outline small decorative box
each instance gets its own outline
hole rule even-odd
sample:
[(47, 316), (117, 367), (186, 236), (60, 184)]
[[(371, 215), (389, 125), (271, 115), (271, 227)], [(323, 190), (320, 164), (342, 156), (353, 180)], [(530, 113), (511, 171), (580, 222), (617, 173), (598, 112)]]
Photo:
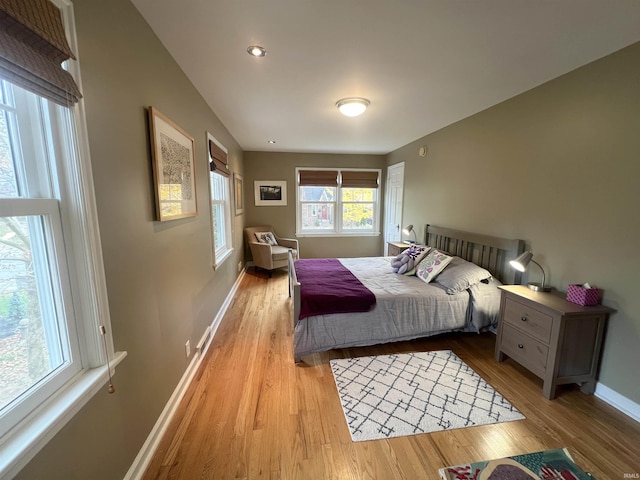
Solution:
[(594, 305), (598, 305), (600, 302), (601, 290), (597, 288), (586, 288), (581, 285), (575, 284), (570, 284), (568, 287), (566, 298), (570, 302), (585, 306)]

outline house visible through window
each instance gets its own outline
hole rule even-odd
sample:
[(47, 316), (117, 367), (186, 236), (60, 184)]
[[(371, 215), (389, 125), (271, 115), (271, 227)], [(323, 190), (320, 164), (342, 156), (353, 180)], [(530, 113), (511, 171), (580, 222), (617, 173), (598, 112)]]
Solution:
[(297, 182), (297, 235), (370, 235), (379, 233), (379, 184), (380, 170), (354, 169), (317, 169), (297, 168), (296, 172)]
[(208, 139), (210, 170), (210, 184), (212, 228), (214, 259), (214, 266), (221, 264), (232, 252), (230, 176), (227, 153), (226, 149), (212, 136), (208, 133)]

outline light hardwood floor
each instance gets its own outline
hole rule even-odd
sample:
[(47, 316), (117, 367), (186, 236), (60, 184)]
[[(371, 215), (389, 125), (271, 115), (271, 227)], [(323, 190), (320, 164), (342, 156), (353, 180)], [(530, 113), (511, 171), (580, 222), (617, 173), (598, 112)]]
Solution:
[[(546, 400), (541, 393), (542, 381), (512, 361), (497, 363), (493, 360), (494, 335), (455, 334), (381, 346), (340, 350), (309, 356), (304, 364), (295, 365), (292, 360), (292, 326), (286, 272), (276, 272), (270, 280), (251, 269), (247, 273), (175, 417), (146, 472), (145, 479), (258, 479), (438, 479), (437, 470), (445, 466), (567, 446), (577, 464), (600, 480), (634, 478), (640, 471), (640, 425), (595, 397), (582, 394), (576, 386), (564, 386), (554, 401)], [(350, 438), (328, 362), (331, 358), (444, 349), (450, 349), (517, 407), (526, 416), (526, 420), (376, 441), (353, 443)]]

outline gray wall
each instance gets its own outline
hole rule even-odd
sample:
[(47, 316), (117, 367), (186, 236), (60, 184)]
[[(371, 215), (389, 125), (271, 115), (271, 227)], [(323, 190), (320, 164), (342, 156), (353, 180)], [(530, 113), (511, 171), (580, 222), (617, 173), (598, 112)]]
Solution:
[[(640, 44), (636, 44), (469, 118), (418, 140), (390, 154), (388, 164), (406, 161), (403, 222), (415, 224), (429, 223), (525, 240), (539, 262), (545, 267), (550, 283), (563, 292), (569, 283), (589, 282), (604, 289), (604, 303), (618, 310), (609, 322), (599, 382), (640, 404), (640, 375), (638, 349), (640, 342), (640, 296), (638, 290), (640, 227), (638, 208), (640, 204)], [(425, 159), (417, 156), (420, 145), (427, 145), (429, 149)], [(539, 281), (539, 270), (531, 270), (532, 281)]]
[[(242, 151), (184, 75), (128, 0), (74, 0), (90, 144), (115, 348), (128, 351), (128, 357), (119, 365), (114, 379), (116, 394), (108, 395), (105, 388), (84, 407), (20, 474), (19, 479), (118, 479), (124, 476), (188, 365), (184, 345), (189, 339), (193, 348), (216, 315), (237, 277), (236, 265), (242, 258), (242, 217), (235, 217), (235, 254), (214, 273), (212, 266), (207, 152), (205, 131), (209, 131), (229, 149), (232, 170), (243, 173)], [(195, 137), (198, 215), (194, 218), (161, 223), (154, 221), (154, 198), (146, 110), (149, 105), (155, 107)]]
[[(384, 183), (386, 163), (383, 155), (350, 155), (270, 152), (244, 152), (246, 175), (244, 176), (246, 226), (272, 224), (279, 236), (294, 237), (296, 225), (296, 212), (295, 167), (340, 168), (382, 168), (382, 183)], [(382, 235), (367, 237), (305, 237), (299, 238), (301, 256), (307, 258), (372, 256), (382, 255)], [(287, 206), (255, 206), (254, 195), (254, 180), (286, 180), (288, 201)], [(382, 214), (380, 219), (382, 224)]]

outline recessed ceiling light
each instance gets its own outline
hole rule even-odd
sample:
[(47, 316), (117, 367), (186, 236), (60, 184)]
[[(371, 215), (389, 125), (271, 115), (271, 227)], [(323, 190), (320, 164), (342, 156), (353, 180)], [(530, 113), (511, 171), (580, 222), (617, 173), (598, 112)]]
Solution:
[(274, 144), (277, 142), (274, 140), (268, 140), (267, 144), (268, 143), (270, 144)]
[(264, 57), (267, 53), (265, 48), (261, 46), (257, 45), (252, 45), (247, 48), (247, 52), (251, 55), (257, 57)]
[(370, 101), (368, 99), (359, 97), (350, 97), (341, 99), (336, 102), (336, 106), (342, 114), (346, 116), (353, 117), (361, 115), (366, 109), (370, 105)]

